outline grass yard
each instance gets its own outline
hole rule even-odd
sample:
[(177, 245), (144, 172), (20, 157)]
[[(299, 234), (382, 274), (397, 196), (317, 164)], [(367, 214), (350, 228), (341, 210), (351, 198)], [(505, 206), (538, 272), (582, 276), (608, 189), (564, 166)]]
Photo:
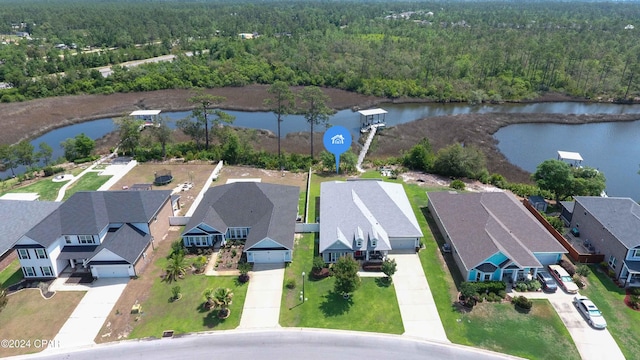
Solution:
[[(237, 277), (220, 276), (186, 275), (185, 278), (169, 284), (158, 279), (153, 285), (148, 299), (142, 303), (142, 314), (130, 334), (129, 338), (161, 337), (163, 330), (174, 330), (176, 334), (205, 331), (234, 329), (239, 325), (248, 286), (248, 283), (242, 284), (237, 284)], [(234, 294), (230, 316), (226, 319), (218, 319), (216, 310), (206, 311), (203, 306), (205, 302), (203, 292), (208, 288), (216, 288), (225, 287), (232, 289)], [(182, 298), (174, 302), (169, 301), (172, 296), (171, 289), (176, 285), (181, 287)]]
[(7, 191), (7, 193), (37, 193), (40, 195), (39, 200), (44, 201), (54, 201), (56, 198), (60, 189), (67, 182), (53, 182), (51, 178), (45, 178), (29, 185), (23, 187), (17, 188)]
[[(362, 283), (359, 289), (354, 292), (349, 300), (343, 299), (341, 295), (332, 293), (334, 281), (331, 277), (316, 281), (309, 279), (308, 275), (311, 270), (313, 255), (317, 253), (313, 234), (305, 234), (296, 244), (293, 262), (289, 264), (285, 272), (285, 285), (288, 279), (294, 279), (296, 285), (294, 289), (289, 289), (284, 285), (280, 317), (280, 325), (286, 327), (299, 327), (326, 328), (398, 334), (402, 334), (404, 331), (393, 285), (388, 286), (377, 278), (362, 278)], [(302, 274), (303, 270), (307, 275), (304, 283), (305, 296), (308, 300), (303, 305), (299, 298), (302, 287)]]
[(453, 302), (457, 295), (456, 283), (463, 279), (452, 261), (447, 265), (439, 253), (438, 245), (427, 222), (431, 216), (426, 209), (427, 202), (426, 191), (446, 190), (449, 188), (429, 188), (416, 185), (404, 185), (405, 189), (424, 235), (423, 239), (424, 247), (419, 254), (423, 268), (448, 338), (454, 343), (477, 347), (523, 357), (538, 359), (579, 359), (578, 352), (566, 328), (548, 301), (535, 301), (533, 311), (525, 315), (518, 313), (511, 304), (481, 303), (468, 314), (459, 312)]
[(110, 176), (99, 176), (97, 172), (90, 172), (86, 173), (66, 190), (63, 200), (66, 200), (70, 197), (75, 193), (79, 191), (92, 191), (96, 190), (105, 183), (112, 177)]
[(637, 335), (640, 331), (640, 312), (633, 310), (626, 306), (624, 302), (625, 294), (625, 290), (620, 288), (607, 276), (596, 268), (598, 266), (590, 266), (591, 272), (588, 276), (588, 285), (581, 290), (581, 294), (586, 296), (593, 301), (596, 305), (603, 313), (608, 325), (608, 329), (616, 341), (621, 350), (627, 359), (631, 359), (636, 358), (640, 344), (640, 339)]
[(16, 339), (31, 340), (32, 347), (20, 348), (2, 348), (1, 357), (39, 352), (44, 349), (35, 347), (35, 339), (41, 339), (52, 340), (86, 293), (81, 291), (63, 292), (57, 292), (52, 298), (45, 300), (37, 289), (26, 289), (9, 296), (9, 302), (0, 314), (0, 339)]
[(0, 287), (5, 288), (12, 285), (17, 283), (23, 279), (23, 275), (18, 258), (10, 263), (7, 267), (0, 272)]

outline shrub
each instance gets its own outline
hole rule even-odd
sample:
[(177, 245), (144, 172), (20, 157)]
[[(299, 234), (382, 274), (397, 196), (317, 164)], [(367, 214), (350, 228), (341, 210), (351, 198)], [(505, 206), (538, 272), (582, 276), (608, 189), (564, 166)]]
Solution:
[(326, 265), (322, 257), (320, 256), (316, 256), (318, 257), (314, 257), (312, 265), (312, 273), (319, 273), (325, 266)]
[(286, 280), (285, 285), (288, 289), (294, 289), (296, 287), (296, 283), (295, 279), (291, 278), (290, 278)]
[(45, 177), (51, 176), (57, 173), (63, 172), (64, 170), (64, 168), (60, 167), (54, 167), (48, 166), (43, 169), (44, 175)]
[(630, 294), (633, 295), (640, 296), (640, 288), (631, 288), (629, 291)]
[(581, 265), (576, 266), (576, 273), (581, 276), (585, 277), (588, 276), (589, 272), (589, 268), (588, 266), (584, 264), (579, 264)]
[(498, 296), (502, 299), (504, 299), (506, 296), (506, 291), (504, 290), (500, 290), (498, 294)]
[(450, 187), (457, 190), (464, 190), (466, 186), (464, 182), (458, 179), (454, 179), (450, 184)]
[(635, 309), (639, 309), (640, 307), (640, 296), (638, 295), (631, 295), (628, 302), (629, 302), (629, 306), (630, 306)]
[(180, 286), (175, 285), (177, 286), (172, 287), (171, 291), (172, 293), (172, 298), (173, 300), (177, 300), (181, 295), (181, 290)]
[(575, 266), (569, 261), (565, 259), (562, 259), (559, 264), (561, 267), (565, 269), (570, 276), (573, 276), (576, 272)]
[(526, 282), (528, 291), (538, 291), (540, 288), (541, 290), (541, 285), (538, 280), (532, 280)]
[(197, 272), (199, 273), (203, 271), (205, 266), (207, 262), (207, 258), (205, 256), (201, 255), (196, 257), (192, 264), (196, 271)]
[(573, 276), (573, 280), (576, 285), (580, 288), (583, 288), (585, 285), (582, 279), (579, 275), (578, 276), (577, 274)]
[(512, 301), (513, 304), (517, 307), (527, 311), (531, 309), (533, 304), (531, 300), (530, 300), (524, 296), (516, 296)]
[(499, 302), (504, 298), (494, 293), (489, 293), (487, 297), (488, 301), (495, 302)]
[(237, 253), (237, 250), (236, 249), (232, 249), (231, 253), (232, 257), (236, 257)]
[(608, 273), (607, 271), (609, 277), (614, 278), (615, 276), (615, 271), (612, 269), (608, 269)]
[(382, 264), (381, 266), (381, 270), (389, 279), (394, 275), (397, 270), (397, 264), (395, 260), (396, 259), (385, 259)]
[(518, 282), (515, 287), (518, 292), (523, 292), (527, 291), (527, 284), (523, 282)]
[(241, 283), (245, 283), (249, 281), (250, 277), (247, 273), (252, 269), (252, 265), (250, 263), (246, 262), (241, 262), (239, 263), (238, 264), (238, 269), (240, 273), (238, 280)]

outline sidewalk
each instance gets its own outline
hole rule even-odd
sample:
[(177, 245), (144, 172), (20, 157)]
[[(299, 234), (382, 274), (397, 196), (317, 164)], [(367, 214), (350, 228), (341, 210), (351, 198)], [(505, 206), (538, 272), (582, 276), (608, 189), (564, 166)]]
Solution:
[(418, 338), (438, 341), (443, 342), (450, 342), (447, 338), (432, 295), (428, 283), (424, 274), (418, 254), (397, 254), (389, 255), (389, 259), (395, 259), (397, 263), (397, 271), (392, 277), (403, 323), (405, 331), (404, 335)]

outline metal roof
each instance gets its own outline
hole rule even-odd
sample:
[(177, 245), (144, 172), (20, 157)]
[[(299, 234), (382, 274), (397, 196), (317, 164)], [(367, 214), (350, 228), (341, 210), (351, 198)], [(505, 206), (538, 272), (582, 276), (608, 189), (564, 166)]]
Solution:
[(152, 116), (159, 115), (161, 111), (162, 110), (136, 110), (131, 113), (130, 116)]
[(561, 151), (557, 151), (559, 159), (564, 160), (583, 161), (583, 159), (579, 153), (575, 152)]
[(380, 108), (376, 108), (374, 109), (370, 109), (357, 111), (359, 113), (364, 116), (368, 116), (379, 115), (389, 113), (385, 110)]

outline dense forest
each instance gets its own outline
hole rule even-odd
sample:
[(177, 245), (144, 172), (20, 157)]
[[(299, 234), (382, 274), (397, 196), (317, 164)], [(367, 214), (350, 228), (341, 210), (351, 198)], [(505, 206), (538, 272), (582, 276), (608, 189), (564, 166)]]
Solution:
[[(378, 1), (260, 1), (137, 0), (130, 1), (30, 0), (16, 1), (0, 0), (0, 48), (0, 82), (9, 88), (0, 90), (0, 100), (5, 102), (71, 94), (143, 91), (172, 88), (240, 86), (254, 83), (269, 84), (279, 80), (292, 85), (313, 85), (339, 88), (364, 94), (394, 98), (411, 97), (439, 101), (497, 102), (532, 98), (545, 91), (555, 91), (585, 98), (621, 101), (631, 101), (640, 95), (640, 47), (639, 36), (640, 2), (467, 1), (386, 2)], [(148, 58), (165, 54), (177, 54), (175, 61), (153, 63), (132, 67), (117, 66), (124, 61)], [(105, 78), (93, 67), (112, 66), (113, 74)]]

